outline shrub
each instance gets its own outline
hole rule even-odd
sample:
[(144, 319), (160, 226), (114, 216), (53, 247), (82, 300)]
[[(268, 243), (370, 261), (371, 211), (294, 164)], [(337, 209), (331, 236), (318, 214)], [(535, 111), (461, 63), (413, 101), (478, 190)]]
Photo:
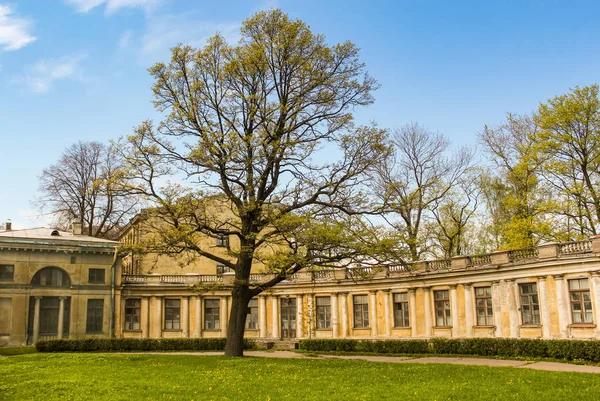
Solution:
[[(157, 339), (147, 338), (143, 339), (125, 338), (112, 338), (108, 339), (92, 338), (85, 339), (59, 339), (36, 342), (35, 347), (40, 352), (83, 352), (106, 351), (118, 351), (122, 352), (135, 351), (220, 351), (225, 349), (226, 338), (190, 338), (168, 339)], [(244, 339), (244, 349), (250, 349), (254, 348), (254, 341), (248, 339)]]
[(299, 341), (299, 349), (309, 351), (332, 351), (378, 353), (383, 354), (444, 354), (513, 357), (536, 357), (600, 362), (600, 340), (551, 340), (529, 339), (492, 338), (448, 339), (440, 338), (435, 338), (427, 340), (362, 340), (340, 339), (308, 339)]

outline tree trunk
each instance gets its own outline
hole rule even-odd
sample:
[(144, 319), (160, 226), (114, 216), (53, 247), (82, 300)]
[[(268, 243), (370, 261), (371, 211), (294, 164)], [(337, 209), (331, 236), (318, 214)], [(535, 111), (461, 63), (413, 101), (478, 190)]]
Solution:
[(248, 304), (250, 299), (250, 292), (247, 281), (242, 285), (236, 278), (232, 292), (232, 303), (227, 331), (227, 339), (225, 351), (225, 356), (243, 356), (243, 343)]

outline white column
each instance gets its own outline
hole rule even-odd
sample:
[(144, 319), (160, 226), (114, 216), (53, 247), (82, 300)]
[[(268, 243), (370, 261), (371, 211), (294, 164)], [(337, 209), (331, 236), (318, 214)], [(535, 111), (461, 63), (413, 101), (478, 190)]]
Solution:
[(457, 287), (458, 286), (454, 285), (450, 287), (450, 296), (452, 328), (452, 337), (458, 337), (458, 316)]
[(303, 336), (303, 296), (304, 295), (300, 294), (296, 296), (296, 308), (297, 312), (296, 325), (296, 334), (297, 338), (302, 338)]
[(567, 338), (569, 320), (568, 319), (568, 306), (567, 299), (565, 296), (565, 285), (564, 275), (560, 274), (561, 275), (554, 275), (556, 287), (557, 306), (559, 325), (560, 338)]
[(371, 329), (371, 336), (373, 337), (377, 337), (378, 335), (377, 318), (377, 304), (376, 291), (369, 291), (370, 297), (369, 305), (370, 307), (370, 317), (369, 317)]
[(463, 284), (465, 301), (465, 320), (466, 326), (465, 333), (465, 337), (470, 338), (473, 334), (473, 318), (474, 314), (473, 301), (473, 297), (472, 288), (471, 284)]
[(390, 290), (382, 290), (383, 295), (384, 299), (384, 326), (385, 324), (384, 332), (386, 337), (391, 337), (391, 331), (392, 325), (390, 317), (391, 317), (391, 311), (390, 304), (391, 304), (390, 300), (391, 294)]
[(417, 322), (416, 301), (415, 290), (416, 289), (412, 288), (408, 290), (409, 302), (409, 317), (411, 332), (411, 337), (417, 337)]
[(423, 287), (424, 304), (425, 322), (425, 336), (428, 337), (432, 336), (432, 320), (430, 287)]
[(509, 310), (510, 332), (510, 337), (515, 338), (519, 338), (519, 322), (518, 301), (519, 297), (518, 290), (519, 292), (518, 285), (512, 280), (505, 280), (505, 284), (506, 288), (509, 293)]
[(162, 299), (159, 297), (153, 297), (153, 302), (155, 310), (154, 322), (153, 326), (154, 330), (154, 338), (158, 338), (162, 337)]
[(341, 337), (343, 338), (347, 338), (348, 336), (348, 307), (347, 309), (348, 303), (348, 293), (344, 292), (340, 294), (341, 296)]
[(278, 296), (274, 295), (272, 297), (272, 337), (276, 339), (280, 338), (279, 331), (279, 324), (280, 326), (279, 317), (279, 309)]
[(593, 297), (594, 305), (593, 304), (595, 314), (595, 318), (594, 322), (597, 326), (596, 330), (598, 331), (596, 335), (600, 337), (600, 271), (596, 271), (591, 273), (591, 288)]
[(64, 317), (64, 305), (66, 297), (62, 296), (59, 299), (58, 321), (58, 325), (57, 338), (62, 339), (63, 337)]
[(142, 338), (150, 338), (150, 329), (149, 322), (150, 324), (149, 309), (149, 297), (141, 297), (140, 314), (140, 328), (142, 332), (141, 334)]
[(547, 339), (551, 337), (550, 316), (548, 301), (546, 286), (546, 277), (541, 275), (538, 279), (539, 291), (540, 305), (542, 317), (542, 328), (543, 338)]
[(494, 317), (495, 329), (495, 337), (500, 337), (500, 338), (504, 336), (503, 332), (502, 317), (501, 296), (499, 286), (499, 282), (495, 280), (492, 284), (492, 301)]
[(228, 316), (228, 297), (223, 295), (220, 299), (220, 330), (221, 336), (225, 337), (227, 336)]
[(332, 294), (330, 300), (331, 298), (331, 322), (332, 334), (332, 338), (338, 338), (339, 329), (339, 325), (338, 302), (338, 295), (336, 294)]
[(259, 299), (259, 336), (260, 338), (264, 338), (266, 337), (267, 329), (267, 313), (266, 296), (261, 295), (258, 299)]
[(189, 297), (182, 297), (181, 300), (181, 313), (180, 317), (181, 319), (181, 323), (182, 337), (186, 338), (189, 337)]
[(197, 295), (196, 300), (196, 337), (198, 338), (202, 337), (202, 297)]
[(38, 341), (39, 337), (40, 327), (40, 304), (42, 297), (37, 296), (35, 297), (34, 298), (34, 310), (33, 331), (33, 341), (34, 343)]

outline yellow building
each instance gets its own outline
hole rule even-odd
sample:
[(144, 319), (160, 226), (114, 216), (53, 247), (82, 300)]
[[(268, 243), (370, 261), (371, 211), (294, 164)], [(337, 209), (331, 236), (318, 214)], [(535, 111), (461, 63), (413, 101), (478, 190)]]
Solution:
[(81, 228), (75, 224), (73, 233), (46, 228), (39, 228), (23, 230), (13, 230), (8, 222), (0, 234), (0, 346), (15, 346), (34, 343), (38, 339), (60, 338), (111, 337), (113, 322), (114, 280), (119, 271), (119, 259), (116, 252), (118, 243), (81, 235)]
[[(596, 324), (600, 318), (600, 237), (589, 240), (562, 244), (547, 244), (536, 248), (416, 263), (409, 267), (401, 266), (363, 272), (359, 269), (301, 272), (263, 293), (251, 301), (246, 327), (246, 336), (268, 341), (294, 341), (300, 338), (349, 338), (372, 339), (449, 337), (600, 338)], [(123, 274), (117, 302), (117, 335), (123, 337), (225, 337), (231, 300), (227, 285), (233, 283), (233, 273), (221, 271), (211, 260), (199, 260), (182, 268), (168, 263), (163, 271), (160, 262), (150, 267), (138, 266), (137, 274)], [(250, 278), (255, 283), (268, 281), (270, 274), (255, 273)], [(228, 239), (212, 238), (216, 247), (224, 245)], [(206, 286), (203, 291), (192, 290), (197, 285)]]

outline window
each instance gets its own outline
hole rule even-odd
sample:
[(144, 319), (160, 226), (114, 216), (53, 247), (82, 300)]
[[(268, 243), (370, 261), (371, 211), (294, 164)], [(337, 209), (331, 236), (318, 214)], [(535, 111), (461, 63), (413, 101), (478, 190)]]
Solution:
[(14, 279), (14, 265), (12, 265), (0, 264), (0, 281), (13, 281)]
[(180, 310), (181, 304), (180, 299), (165, 299), (165, 301), (164, 330), (180, 330)]
[(258, 329), (258, 299), (250, 299), (248, 306), (248, 313), (246, 318), (245, 329), (255, 330)]
[(218, 235), (216, 239), (216, 246), (221, 247), (228, 247), (229, 245), (229, 239), (227, 235), (221, 234), (222, 235)]
[(231, 271), (229, 267), (225, 265), (218, 263), (216, 269), (216, 274), (218, 275), (222, 275), (223, 273), (227, 273)]
[(67, 273), (61, 269), (56, 267), (48, 267), (42, 269), (35, 274), (32, 280), (32, 284), (35, 286), (64, 287), (70, 287), (70, 279)]
[(393, 303), (394, 321), (394, 327), (410, 327), (408, 297), (408, 293), (397, 293), (393, 294), (394, 304)]
[(436, 326), (441, 327), (448, 327), (452, 325), (451, 319), (451, 315), (449, 295), (449, 290), (442, 290), (440, 291), (434, 291), (434, 299), (436, 322)]
[(126, 299), (125, 304), (125, 330), (140, 330), (140, 323), (141, 299)]
[(576, 324), (581, 323), (593, 323), (592, 305), (588, 278), (578, 279), (568, 280), (571, 304), (572, 319), (572, 323)]
[(105, 269), (99, 269), (91, 268), (89, 269), (88, 282), (91, 283), (97, 283), (104, 284), (105, 282)]
[(86, 333), (103, 333), (103, 323), (104, 299), (88, 299), (87, 310)]
[(331, 297), (316, 297), (316, 303), (317, 325), (317, 329), (331, 329)]
[(216, 330), (220, 329), (220, 301), (217, 299), (206, 299), (204, 303), (204, 330)]
[(541, 324), (540, 315), (538, 294), (537, 293), (537, 287), (536, 283), (519, 284), (522, 321), (522, 325), (530, 325), (534, 324), (537, 325)]
[(492, 300), (491, 291), (491, 287), (476, 287), (475, 290), (476, 312), (477, 316), (477, 326), (491, 326), (494, 324), (493, 317)]
[(369, 328), (368, 295), (353, 295), (354, 325), (355, 328)]

